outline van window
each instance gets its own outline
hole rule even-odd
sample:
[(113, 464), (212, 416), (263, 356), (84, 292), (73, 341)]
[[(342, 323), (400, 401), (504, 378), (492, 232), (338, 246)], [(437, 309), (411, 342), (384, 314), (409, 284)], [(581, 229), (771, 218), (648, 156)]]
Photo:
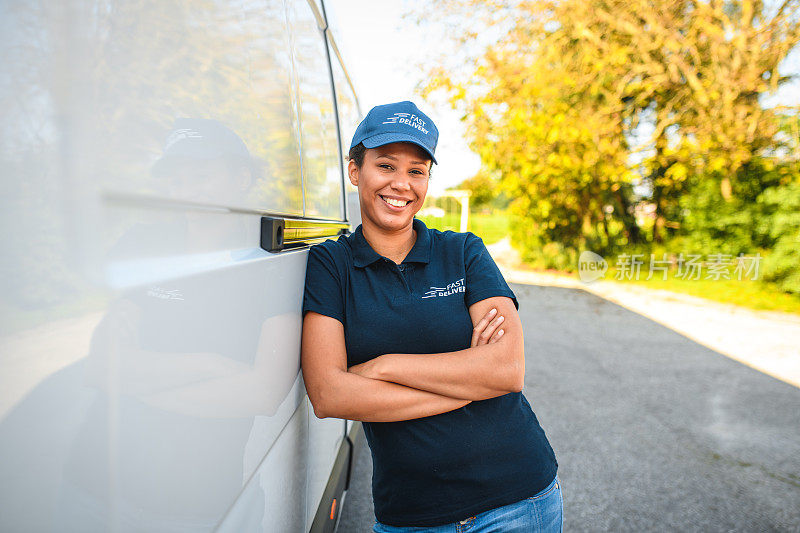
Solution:
[[(205, 205), (302, 215), (303, 205), (300, 171), (299, 128), (292, 106), (291, 59), (285, 11), (277, 5), (266, 10), (264, 5), (217, 3), (211, 2), (184, 9), (168, 3), (131, 5), (116, 18), (137, 21), (129, 27), (101, 18), (97, 24), (109, 24), (89, 46), (104, 58), (96, 67), (87, 66), (87, 82), (92, 82), (91, 94), (98, 95), (97, 116), (85, 118), (105, 127), (102, 131), (94, 129), (86, 132), (97, 137), (85, 140), (102, 175), (110, 177), (105, 185), (112, 192), (136, 193)], [(177, 157), (163, 168), (155, 168), (156, 162), (169, 155), (168, 147), (179, 139), (181, 129), (187, 136), (207, 134), (179, 124), (178, 119), (211, 120), (236, 135), (245, 146), (244, 157), (232, 163), (225, 140), (208, 137), (201, 142), (217, 145), (222, 157), (206, 147), (196, 154), (179, 149)], [(224, 165), (196, 163), (203, 158), (224, 161)]]
[(305, 0), (290, 0), (289, 5), (289, 24), (293, 53), (293, 62), (296, 70), (301, 139), (302, 169), (306, 217), (344, 220), (341, 180), (340, 151), (337, 135), (333, 92), (331, 83), (323, 34)]
[(331, 62), (336, 92), (341, 132), (342, 153), (345, 157), (349, 150), (349, 146), (356, 128), (361, 118), (358, 103), (338, 57), (333, 53), (331, 53)]

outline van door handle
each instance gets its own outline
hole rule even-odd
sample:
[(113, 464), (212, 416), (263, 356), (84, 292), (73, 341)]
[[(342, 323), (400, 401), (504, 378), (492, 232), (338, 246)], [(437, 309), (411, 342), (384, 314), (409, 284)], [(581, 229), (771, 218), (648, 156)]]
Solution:
[(349, 233), (350, 225), (346, 222), (338, 221), (307, 219), (284, 217), (276, 217), (262, 216), (261, 221), (260, 247), (268, 252), (279, 252), (287, 248), (293, 248), (306, 245), (340, 235)]

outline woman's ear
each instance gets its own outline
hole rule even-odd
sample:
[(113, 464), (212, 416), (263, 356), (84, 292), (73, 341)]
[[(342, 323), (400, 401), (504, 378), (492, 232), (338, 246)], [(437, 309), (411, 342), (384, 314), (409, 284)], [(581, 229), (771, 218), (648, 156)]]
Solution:
[(348, 176), (350, 181), (353, 186), (358, 187), (358, 182), (359, 170), (360, 170), (353, 159), (350, 159), (348, 163)]

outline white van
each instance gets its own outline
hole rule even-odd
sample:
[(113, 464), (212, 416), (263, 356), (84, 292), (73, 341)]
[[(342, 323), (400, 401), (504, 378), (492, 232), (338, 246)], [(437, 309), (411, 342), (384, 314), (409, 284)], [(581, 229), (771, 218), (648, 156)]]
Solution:
[(334, 531), (347, 485), (358, 423), (315, 418), (300, 373), (301, 305), (308, 245), (350, 230), (358, 214), (348, 214), (343, 168), (343, 150), (360, 118), (356, 95), (331, 34), (322, 0), (130, 0), (35, 2), (13, 1), (0, 4), (0, 203), (2, 259), (0, 269), (0, 531)]

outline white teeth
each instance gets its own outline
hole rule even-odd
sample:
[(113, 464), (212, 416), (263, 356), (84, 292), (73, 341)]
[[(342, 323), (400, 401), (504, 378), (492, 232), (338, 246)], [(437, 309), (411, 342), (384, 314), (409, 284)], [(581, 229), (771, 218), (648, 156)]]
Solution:
[(407, 205), (407, 201), (403, 200), (398, 200), (390, 198), (384, 197), (382, 197), (384, 201), (385, 201), (389, 204), (396, 207), (403, 207)]

